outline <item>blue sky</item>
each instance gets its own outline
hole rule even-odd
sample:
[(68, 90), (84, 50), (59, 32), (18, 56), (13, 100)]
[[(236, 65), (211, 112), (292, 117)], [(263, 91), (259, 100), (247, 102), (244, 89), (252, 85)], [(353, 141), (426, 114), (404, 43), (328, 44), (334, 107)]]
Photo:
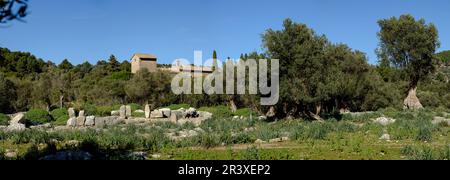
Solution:
[(262, 52), (261, 35), (267, 28), (280, 29), (284, 18), (290, 18), (297, 22), (305, 23), (319, 34), (325, 34), (333, 43), (344, 43), (355, 49), (365, 52), (371, 63), (376, 63), (377, 59), (374, 52), (378, 44), (377, 34), (378, 29), (377, 20), (408, 13), (434, 23), (440, 31), (441, 50), (450, 49), (450, 0), (435, 0), (431, 1), (421, 0), (125, 0), (30, 0), (30, 14), (26, 19), (26, 23), (14, 22), (0, 28), (0, 46), (16, 51), (25, 51), (30, 52), (41, 58), (58, 63), (67, 57), (74, 65), (87, 61), (94, 63), (101, 59), (107, 59), (112, 53), (122, 60), (127, 60), (136, 52), (157, 54), (160, 63), (170, 63), (177, 58), (193, 60), (194, 50), (203, 50), (205, 59), (211, 57), (213, 49), (217, 49), (220, 60), (227, 57), (238, 58), (240, 54), (255, 51)]

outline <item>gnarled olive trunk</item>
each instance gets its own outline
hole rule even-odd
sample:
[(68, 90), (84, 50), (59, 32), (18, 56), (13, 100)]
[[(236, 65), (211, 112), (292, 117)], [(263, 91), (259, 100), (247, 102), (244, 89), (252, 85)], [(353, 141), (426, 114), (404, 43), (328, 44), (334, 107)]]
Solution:
[(234, 113), (237, 111), (237, 107), (235, 103), (234, 99), (231, 98), (229, 101), (231, 112)]
[(423, 107), (419, 100), (417, 96), (417, 86), (415, 85), (413, 86), (411, 86), (408, 92), (408, 95), (404, 101), (404, 109), (408, 109), (415, 110), (422, 109)]

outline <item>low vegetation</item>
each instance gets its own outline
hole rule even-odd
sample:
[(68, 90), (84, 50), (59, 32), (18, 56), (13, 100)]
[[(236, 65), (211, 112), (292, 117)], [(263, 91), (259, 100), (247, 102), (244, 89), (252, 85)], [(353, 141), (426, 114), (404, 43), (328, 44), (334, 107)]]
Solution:
[[(431, 124), (432, 118), (443, 113), (427, 109), (416, 111), (400, 111), (392, 109), (387, 109), (371, 113), (346, 115), (339, 119), (332, 118), (321, 122), (313, 122), (301, 119), (270, 122), (260, 121), (256, 118), (234, 119), (230, 116), (205, 121), (199, 128), (189, 123), (182, 125), (177, 125), (169, 122), (159, 123), (144, 126), (136, 125), (127, 125), (108, 127), (104, 130), (95, 129), (58, 131), (47, 132), (39, 130), (27, 130), (23, 132), (0, 132), (0, 150), (4, 151), (14, 149), (19, 151), (17, 159), (38, 159), (53, 153), (68, 150), (81, 150), (91, 153), (95, 159), (134, 159), (128, 155), (133, 152), (146, 152), (149, 160), (156, 154), (162, 159), (263, 159), (267, 160), (278, 159), (449, 159), (450, 127), (437, 124)], [(385, 116), (395, 118), (396, 122), (386, 127), (373, 122), (374, 118)], [(171, 139), (168, 133), (178, 135), (188, 131), (197, 132), (180, 140)], [(380, 136), (388, 132), (391, 136), (391, 140), (379, 140)], [(218, 111), (223, 107), (217, 107)]]

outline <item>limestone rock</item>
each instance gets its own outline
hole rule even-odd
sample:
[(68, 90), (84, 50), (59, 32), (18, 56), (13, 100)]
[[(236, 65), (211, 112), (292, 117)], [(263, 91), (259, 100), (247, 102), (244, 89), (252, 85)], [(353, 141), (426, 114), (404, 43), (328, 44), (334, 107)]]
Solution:
[(395, 123), (396, 121), (395, 119), (384, 117), (380, 117), (376, 119), (375, 118), (374, 123), (375, 123), (379, 124), (383, 126), (385, 126)]
[(120, 117), (110, 116), (108, 117), (96, 117), (95, 120), (95, 126), (98, 127), (103, 127), (105, 125), (111, 126), (120, 124), (124, 124), (125, 123), (125, 119)]
[(281, 139), (283, 142), (290, 141), (290, 138), (288, 137), (282, 137)]
[(126, 108), (126, 118), (128, 118), (132, 117), (132, 110), (130, 105), (127, 105)]
[(173, 110), (175, 111), (171, 111), (171, 115), (175, 115), (174, 114), (176, 115), (178, 119), (180, 119), (184, 117), (185, 117), (185, 112), (181, 110)]
[(190, 109), (186, 110), (186, 117), (184, 118), (194, 118), (198, 117), (198, 113), (196, 109), (194, 108), (188, 108)]
[(76, 118), (76, 116), (74, 108), (69, 108), (68, 111), (69, 118)]
[(160, 159), (161, 157), (161, 155), (159, 154), (153, 154), (151, 155), (152, 159)]
[(47, 129), (52, 128), (52, 127), (51, 123), (47, 123), (43, 124), (34, 126), (31, 126), (30, 129)]
[(178, 121), (178, 116), (175, 114), (171, 114), (170, 119), (171, 122), (176, 124)]
[(126, 106), (123, 105), (120, 107), (119, 114), (121, 118), (126, 118), (127, 114), (126, 113), (127, 108), (126, 110)]
[(138, 113), (145, 113), (145, 111), (143, 110), (136, 110), (133, 112)]
[(267, 117), (265, 116), (262, 116), (258, 117), (259, 122), (260, 121), (264, 121), (267, 120)]
[(379, 139), (381, 140), (390, 141), (390, 139), (391, 139), (389, 134), (383, 134)]
[(25, 114), (23, 113), (19, 113), (15, 115), (10, 122), (10, 124), (18, 124), (18, 123), (22, 124), (26, 124)]
[(76, 125), (79, 126), (84, 126), (85, 125), (86, 117), (84, 116), (78, 116), (80, 117), (76, 118)]
[(171, 110), (168, 108), (165, 108), (161, 109), (158, 111), (162, 112), (162, 113), (165, 118), (167, 118), (171, 117)]
[(10, 132), (12, 131), (15, 132), (25, 131), (26, 130), (26, 126), (24, 124), (16, 123), (12, 123), (14, 124), (10, 124), (7, 128), (6, 130)]
[(450, 119), (447, 119), (443, 117), (434, 117), (432, 123), (434, 125), (438, 125), (443, 123), (447, 123), (450, 127)]
[(255, 144), (263, 144), (267, 142), (260, 139), (257, 139), (255, 142)]
[(163, 118), (164, 117), (162, 112), (158, 110), (155, 110), (151, 112), (151, 118)]
[(8, 159), (16, 159), (18, 157), (18, 153), (15, 151), (11, 150), (7, 150), (4, 155), (4, 157), (6, 157)]
[(273, 117), (276, 115), (276, 111), (274, 106), (271, 106), (268, 112), (266, 113), (266, 117), (272, 118)]
[(94, 126), (95, 124), (95, 116), (88, 116), (87, 118), (86, 116), (85, 126)]
[(85, 112), (86, 111), (82, 110), (80, 112), (79, 110), (79, 115), (77, 116), (85, 116)]
[(120, 111), (111, 111), (111, 116), (120, 116)]
[(67, 122), (67, 126), (71, 127), (75, 127), (77, 124), (77, 118), (73, 117), (69, 118), (69, 120)]
[(100, 117), (98, 117), (94, 119), (95, 128), (96, 127), (104, 127), (105, 125), (105, 119)]
[(212, 119), (213, 115), (212, 113), (208, 112), (199, 111), (198, 114), (199, 112), (199, 117), (205, 120), (207, 120)]
[(147, 103), (145, 106), (145, 118), (147, 118), (147, 119), (151, 117), (150, 114), (151, 116), (151, 110), (149, 105)]
[(277, 138), (269, 140), (269, 143), (275, 143), (282, 142), (282, 138)]

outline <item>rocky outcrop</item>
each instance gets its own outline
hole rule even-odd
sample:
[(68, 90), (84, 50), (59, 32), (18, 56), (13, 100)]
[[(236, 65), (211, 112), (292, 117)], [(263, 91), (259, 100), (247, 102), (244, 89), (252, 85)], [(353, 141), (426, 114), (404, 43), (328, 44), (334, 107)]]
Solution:
[(391, 118), (384, 117), (380, 117), (372, 121), (375, 122), (373, 123), (379, 124), (383, 126), (387, 126), (396, 122), (396, 120)]
[(26, 129), (26, 128), (25, 124), (15, 123), (11, 124), (5, 129), (9, 132), (16, 132), (25, 131)]
[(162, 114), (164, 118), (168, 118), (171, 117), (171, 110), (168, 108), (162, 108), (164, 109), (159, 109), (159, 110)]
[(145, 115), (145, 118), (149, 119), (151, 114), (151, 110), (149, 105), (147, 103), (145, 106), (145, 111), (144, 109), (145, 113), (144, 111)]
[(85, 116), (80, 116), (76, 118), (76, 125), (81, 127), (82, 126), (86, 125), (85, 124), (86, 118)]
[(94, 126), (95, 124), (95, 116), (88, 116), (87, 118), (86, 116), (85, 126)]
[(77, 125), (77, 118), (73, 117), (69, 118), (69, 120), (67, 122), (67, 126), (72, 127), (78, 126)]
[(450, 126), (450, 119), (447, 119), (443, 117), (434, 117), (432, 123), (433, 125), (446, 124), (449, 126)]
[(132, 111), (131, 106), (127, 105), (126, 107), (125, 105), (126, 112), (126, 116), (125, 114), (126, 118), (131, 118), (132, 116)]
[(164, 118), (163, 113), (159, 110), (155, 110), (151, 112), (151, 118), (155, 118), (156, 119), (160, 118)]
[(125, 105), (122, 105), (120, 108), (119, 112), (120, 116), (120, 118), (126, 118), (127, 114), (126, 113), (127, 109)]
[(69, 108), (68, 111), (69, 118), (76, 118), (76, 114), (74, 108)]
[(120, 111), (111, 111), (111, 116), (120, 116)]
[(10, 122), (10, 124), (19, 124), (17, 123), (22, 124), (26, 124), (25, 114), (23, 113), (19, 113), (15, 115)]

